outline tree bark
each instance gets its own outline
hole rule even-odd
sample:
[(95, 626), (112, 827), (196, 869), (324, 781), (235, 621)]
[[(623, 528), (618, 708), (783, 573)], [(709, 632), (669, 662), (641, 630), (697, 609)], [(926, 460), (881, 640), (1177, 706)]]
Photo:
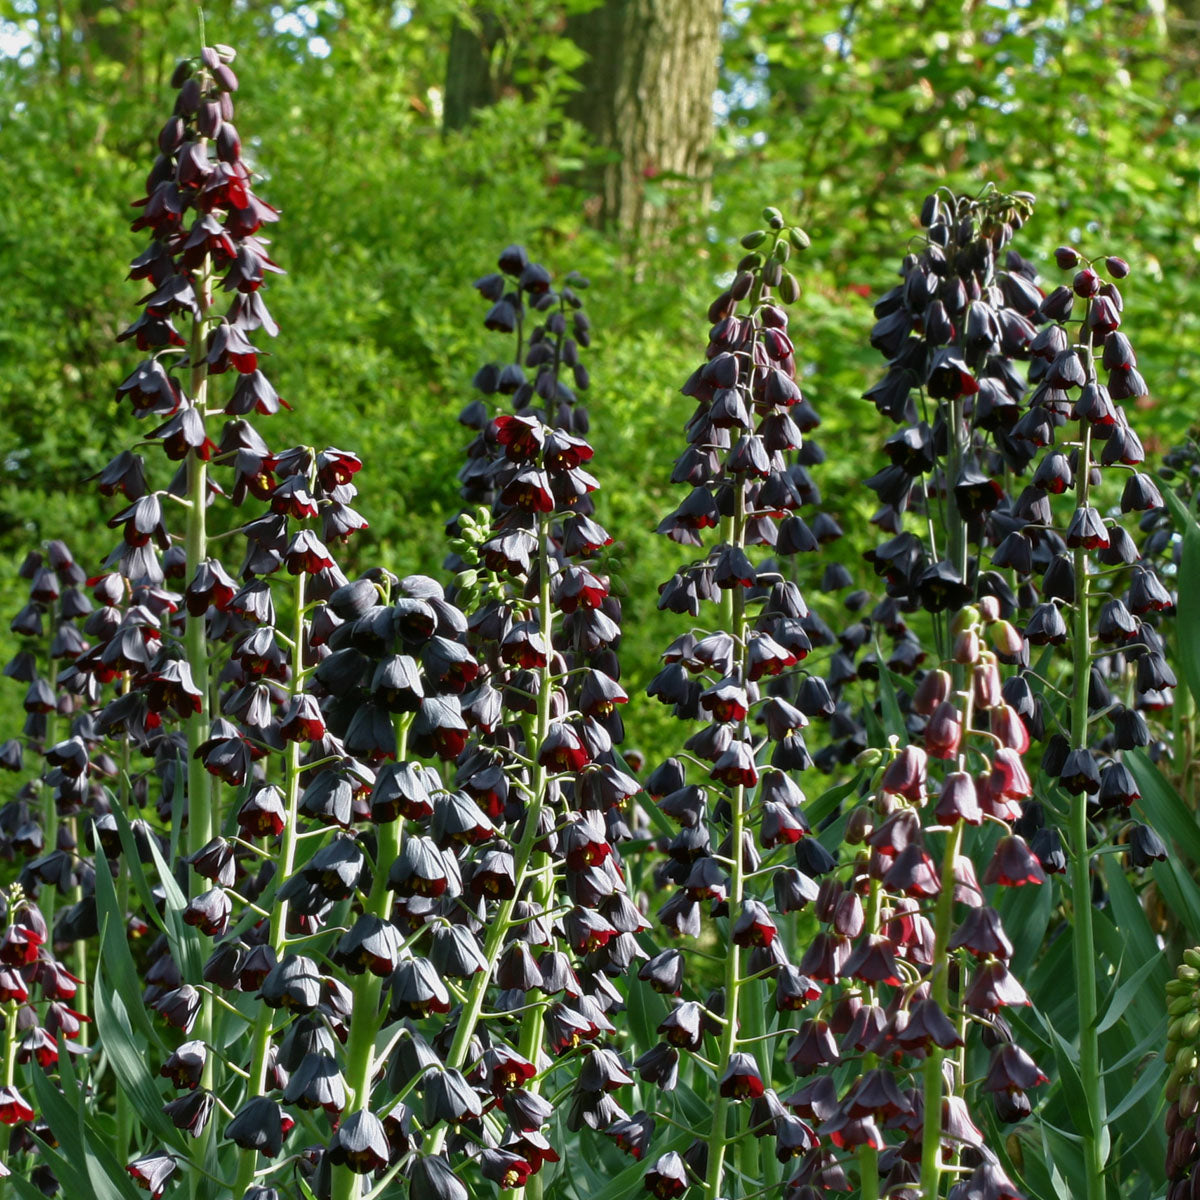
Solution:
[(717, 85), (722, 0), (606, 0), (598, 8), (569, 18), (567, 33), (590, 57), (575, 75), (582, 88), (568, 102), (568, 114), (583, 124), (607, 158), (592, 174), (598, 220), (601, 225), (636, 231), (658, 224), (671, 209), (698, 208), (707, 202), (710, 186), (709, 152), (713, 129), (713, 94)]
[(448, 131), (460, 129), (468, 125), (474, 112), (495, 102), (498, 97), (501, 82), (493, 78), (491, 51), (500, 33), (498, 22), (489, 14), (478, 12), (479, 32), (456, 20), (452, 27), (448, 54), (442, 128)]

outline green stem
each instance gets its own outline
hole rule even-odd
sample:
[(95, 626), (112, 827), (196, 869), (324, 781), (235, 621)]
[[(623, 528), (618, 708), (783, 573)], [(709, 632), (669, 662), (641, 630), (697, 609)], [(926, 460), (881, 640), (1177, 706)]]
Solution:
[[(356, 978), (353, 988), (354, 1003), (349, 1039), (347, 1044), (345, 1076), (351, 1111), (369, 1110), (371, 1083), (376, 1065), (374, 1055), (375, 1041), (383, 1022), (380, 1006), (384, 981), (373, 973), (366, 971)], [(391, 865), (400, 854), (403, 832), (403, 820), (398, 819), (377, 826), (377, 852), (371, 890), (363, 912), (387, 920), (391, 910), (391, 891), (387, 881)], [(333, 1167), (331, 1200), (354, 1200), (361, 1195), (361, 1176), (346, 1167)], [(406, 714), (396, 718), (397, 742), (397, 761), (403, 762), (407, 755), (408, 731), (413, 717)]]
[[(532, 868), (538, 827), (546, 790), (543, 786), (531, 789), (521, 839), (514, 852), (515, 889), (513, 897), (500, 903), (488, 927), (484, 943), (485, 969), (475, 974), (469, 987), (445, 1064), (448, 1069), (461, 1070), (484, 1007), (486, 996), (512, 920), (513, 911)], [(449, 1128), (443, 1123), (434, 1130), (422, 1152), (428, 1155), (439, 1155), (444, 1145)], [(544, 708), (546, 727), (549, 722), (550, 687), (551, 679), (547, 668), (539, 694), (539, 725)], [(549, 572), (546, 568), (539, 579), (540, 588), (546, 593), (541, 615), (543, 634), (549, 633)], [(539, 564), (544, 566), (543, 555), (548, 555), (547, 527), (544, 523), (540, 528), (539, 545)]]
[[(188, 825), (188, 853), (194, 853), (212, 839), (214, 826), (213, 785), (202, 761), (196, 757), (197, 748), (208, 736), (210, 720), (209, 671), (205, 613), (195, 616), (188, 613), (185, 627), (185, 651), (193, 682), (201, 697), (200, 711), (192, 715), (187, 722), (188, 761), (187, 769)], [(212, 258), (207, 256), (196, 275), (195, 289), (198, 312), (193, 321), (189, 350), (191, 401), (202, 421), (206, 416), (207, 394), (206, 333), (212, 301)], [(188, 505), (185, 537), (186, 577), (190, 580), (207, 555), (207, 463), (194, 451), (189, 451), (186, 461)]]
[[(1071, 860), (1072, 937), (1080, 1036), (1079, 1056), (1081, 1081), (1086, 1105), (1086, 1118), (1082, 1132), (1088, 1200), (1105, 1200), (1104, 1155), (1101, 1137), (1107, 1123), (1106, 1098), (1099, 1063), (1099, 1038), (1095, 1026), (1097, 1007), (1087, 795), (1083, 793), (1071, 797), (1069, 824)], [(1074, 689), (1071, 725), (1071, 749), (1079, 749), (1087, 746), (1088, 704), (1091, 638), (1090, 623), (1090, 583), (1086, 550), (1081, 547), (1074, 549), (1075, 593), (1073, 644)], [(1088, 504), (1090, 464), (1090, 426), (1086, 420), (1080, 422), (1080, 451), (1076, 474), (1077, 507)], [(1089, 376), (1092, 372), (1090, 344), (1086, 354)]]
[[(942, 1068), (946, 1052), (931, 1043), (924, 1066), (924, 1116), (920, 1186), (923, 1200), (938, 1200), (943, 1165), (940, 1153), (942, 1127), (943, 1079)], [(935, 911), (935, 939), (933, 951), (932, 999), (944, 1013), (949, 1010), (949, 960), (947, 948), (951, 932), (954, 888), (954, 866), (962, 844), (963, 822), (957, 821), (947, 836), (941, 873), (941, 887)]]
[[(880, 1187), (878, 1152), (873, 1146), (865, 1144), (858, 1148), (857, 1154), (860, 1173), (860, 1200), (878, 1200)], [(878, 879), (872, 879), (869, 886), (864, 925), (864, 935), (869, 937), (878, 933), (881, 884)], [(878, 1065), (878, 1057), (872, 1053), (866, 1053), (863, 1058), (862, 1073), (869, 1072)], [(876, 1003), (876, 992), (874, 986), (865, 987), (864, 1004)]]
[[(298, 839), (298, 804), (300, 792), (300, 743), (294, 740), (288, 743), (285, 760), (285, 789), (286, 819), (283, 831), (277, 878), (282, 883), (292, 876)], [(265, 1094), (273, 1010), (260, 1004), (252, 1036), (247, 1101)], [(305, 573), (296, 575), (294, 596), (293, 665), (288, 696), (293, 697), (303, 690), (303, 648), (305, 644)], [(283, 956), (289, 905), (287, 900), (277, 900), (273, 905), (269, 928), (269, 942), (277, 962)], [(234, 1195), (240, 1197), (252, 1184), (258, 1156), (256, 1151), (243, 1151), (240, 1156)]]
[[(721, 1030), (719, 1055), (717, 1065), (718, 1078), (724, 1071), (738, 1047), (741, 991), (741, 949), (730, 941), (726, 949), (725, 972), (725, 1022)], [(732, 819), (730, 850), (731, 862), (731, 881), (728, 901), (730, 929), (742, 904), (745, 888), (745, 871), (742, 846), (747, 817), (746, 787), (737, 785), (730, 796)], [(728, 1098), (718, 1095), (714, 1101), (713, 1119), (708, 1139), (708, 1170), (705, 1188), (705, 1200), (716, 1200), (721, 1195), (727, 1143)], [(746, 680), (748, 640), (745, 616), (745, 597), (743, 588), (736, 586), (730, 589), (732, 617), (730, 629), (737, 641), (740, 678)], [(735, 488), (735, 510), (731, 532), (732, 545), (741, 548), (744, 542), (746, 525), (745, 490), (740, 485)], [(744, 1136), (734, 1141), (740, 1147), (754, 1139)], [(749, 1166), (743, 1159), (744, 1150), (739, 1148), (739, 1166)], [(745, 738), (747, 731), (744, 719), (738, 735)], [(759, 1050), (769, 1064), (770, 1054), (764, 1047)], [(762, 1080), (769, 1086), (770, 1071)], [(754, 1043), (761, 1048), (766, 1043)]]
[(19, 1006), (15, 1000), (7, 1003), (4, 1010), (5, 1020), (5, 1045), (4, 1068), (5, 1086), (11, 1088), (15, 1085), (15, 1072), (17, 1060), (17, 1019)]
[[(531, 789), (533, 799), (526, 822), (531, 821), (534, 808), (539, 812), (545, 802), (549, 773), (539, 761), (539, 751), (548, 734), (551, 721), (551, 700), (555, 681), (549, 661), (541, 670), (536, 718), (531, 741), (526, 744), (526, 753), (532, 758)], [(542, 641), (549, 651), (552, 645), (553, 625), (550, 571), (550, 517), (543, 515), (538, 522), (538, 542), (539, 622)], [(537, 1067), (542, 1043), (544, 1004), (533, 1004), (523, 1015), (519, 1040), (518, 1052)], [(544, 912), (552, 896), (552, 864), (549, 856), (541, 852), (534, 857), (531, 868), (535, 878), (532, 901)], [(503, 1200), (542, 1200), (543, 1176), (538, 1172), (530, 1177), (524, 1188), (502, 1190)], [(540, 1072), (529, 1085), (529, 1090), (536, 1093), (541, 1087)]]
[[(188, 754), (187, 773), (188, 853), (195, 853), (214, 837), (216, 784), (197, 755), (198, 746), (207, 738), (210, 724), (209, 666), (205, 614), (187, 614), (184, 639), (186, 657), (195, 686), (200, 694), (200, 711), (191, 715), (186, 727)], [(194, 279), (198, 312), (194, 315), (189, 350), (191, 401), (202, 421), (207, 415), (206, 331), (212, 305), (213, 270), (211, 256), (206, 256)], [(207, 463), (192, 449), (186, 459), (188, 505), (185, 534), (186, 578), (190, 581), (207, 555)], [(195, 1169), (188, 1174), (189, 1197), (196, 1200), (204, 1190), (203, 1170), (214, 1137), (212, 1121), (192, 1145), (191, 1163)], [(211, 1047), (214, 1041), (214, 1005), (210, 996), (205, 992), (196, 1028), (197, 1037)], [(216, 1054), (208, 1053), (200, 1086), (215, 1092)], [(192, 872), (190, 880), (192, 895), (203, 889), (204, 882)]]

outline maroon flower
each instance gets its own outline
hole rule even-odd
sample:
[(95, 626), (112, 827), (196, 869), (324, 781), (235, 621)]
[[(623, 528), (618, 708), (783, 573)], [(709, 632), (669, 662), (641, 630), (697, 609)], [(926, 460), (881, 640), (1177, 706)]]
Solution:
[(722, 1096), (739, 1100), (754, 1099), (763, 1095), (764, 1085), (756, 1062), (752, 1055), (744, 1052), (734, 1052), (730, 1057), (724, 1073), (719, 1082), (719, 1091)]
[(34, 1111), (16, 1088), (11, 1086), (1, 1086), (0, 1091), (0, 1124), (15, 1125), (26, 1122), (31, 1122), (34, 1118)]
[(1044, 871), (1024, 840), (1015, 834), (999, 839), (983, 877), (983, 884), (1000, 884), (1004, 886), (1019, 886), (1044, 883), (1046, 879)]

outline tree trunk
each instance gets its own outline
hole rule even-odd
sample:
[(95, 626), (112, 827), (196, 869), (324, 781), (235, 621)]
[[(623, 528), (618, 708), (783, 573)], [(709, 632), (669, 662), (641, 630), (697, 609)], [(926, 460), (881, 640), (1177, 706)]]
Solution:
[(708, 156), (713, 130), (713, 94), (717, 84), (722, 0), (606, 0), (596, 9), (569, 18), (568, 34), (590, 57), (575, 75), (582, 87), (569, 101), (568, 113), (586, 128), (608, 159), (595, 170), (592, 182), (597, 194), (597, 219), (602, 225), (637, 231), (661, 222), (671, 208), (698, 208), (706, 202), (710, 185)]
[(442, 128), (448, 131), (465, 127), (476, 110), (494, 103), (498, 97), (500, 82), (492, 77), (491, 51), (500, 33), (499, 25), (493, 16), (480, 11), (476, 13), (479, 26), (478, 32), (456, 20), (452, 28), (448, 53)]

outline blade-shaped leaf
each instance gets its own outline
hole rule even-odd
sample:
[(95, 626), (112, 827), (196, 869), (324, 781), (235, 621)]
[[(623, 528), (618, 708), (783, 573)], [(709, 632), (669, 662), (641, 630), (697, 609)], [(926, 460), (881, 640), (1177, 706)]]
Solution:
[(1115, 1122), (1152, 1090), (1164, 1086), (1167, 1065), (1160, 1059), (1154, 1059), (1149, 1062), (1134, 1086), (1108, 1114), (1110, 1122)]
[(120, 994), (106, 987), (102, 968), (98, 966), (94, 994), (95, 1018), (100, 1039), (114, 1072), (145, 1126), (153, 1131), (159, 1139), (182, 1152), (187, 1152), (182, 1136), (162, 1111), (163, 1100), (147, 1068), (144, 1053), (140, 1052), (134, 1040), (126, 1006)]
[(1162, 966), (1157, 958), (1150, 958), (1135, 973), (1124, 980), (1116, 989), (1107, 1005), (1098, 1016), (1096, 1024), (1097, 1032), (1103, 1032), (1114, 1026), (1124, 1015), (1126, 1010), (1133, 1001), (1140, 996), (1143, 1002), (1158, 1003), (1161, 992), (1150, 982)]
[(33, 1089), (41, 1116), (45, 1119), (58, 1143), (57, 1151), (45, 1146), (39, 1148), (39, 1154), (45, 1154), (67, 1195), (87, 1196), (90, 1190), (86, 1179), (81, 1170), (84, 1161), (82, 1133), (74, 1107), (41, 1070), (33, 1070), (32, 1075)]
[(1086, 1134), (1092, 1130), (1091, 1112), (1078, 1069), (1078, 1051), (1061, 1036), (1043, 1013), (1035, 1009), (1035, 1013), (1049, 1035), (1058, 1068), (1058, 1081), (1063, 1090), (1069, 1111), (1080, 1132)]
[[(83, 1140), (84, 1159), (87, 1177), (91, 1185), (90, 1196), (98, 1200), (138, 1200), (139, 1191), (125, 1168), (87, 1122), (81, 1094), (79, 1118)], [(90, 1129), (92, 1136), (88, 1136)]]
[(885, 721), (887, 734), (904, 739), (906, 732), (906, 726), (897, 698), (896, 678), (882, 662), (884, 656), (881, 652), (879, 671), (880, 698)]
[(1142, 750), (1124, 754), (1124, 761), (1132, 772), (1141, 792), (1140, 807), (1148, 823), (1169, 841), (1174, 842), (1194, 864), (1200, 864), (1200, 827), (1193, 812), (1157, 767)]
[[(101, 934), (100, 940), (103, 964), (118, 995), (140, 998), (142, 987), (125, 933), (124, 915), (121, 911), (116, 891), (106, 866), (95, 873), (95, 894)], [(132, 1021), (139, 1034), (153, 1042), (158, 1049), (162, 1049), (162, 1042), (143, 1005), (139, 1003), (133, 1006)]]
[(827, 790), (804, 808), (805, 815), (814, 828), (818, 827), (838, 806), (845, 798), (854, 793), (858, 785), (858, 775), (851, 780)]

